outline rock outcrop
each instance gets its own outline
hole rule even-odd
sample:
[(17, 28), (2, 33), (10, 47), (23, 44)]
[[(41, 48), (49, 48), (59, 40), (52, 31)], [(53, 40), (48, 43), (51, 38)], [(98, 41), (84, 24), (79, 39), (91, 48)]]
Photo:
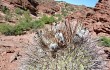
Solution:
[(18, 7), (24, 9), (24, 10), (27, 9), (34, 15), (38, 15), (36, 14), (40, 12), (41, 13), (54, 14), (56, 13), (54, 12), (58, 12), (60, 10), (56, 4), (57, 3), (53, 0), (44, 0), (46, 1), (42, 0), (1, 0), (4, 2), (5, 4), (5, 2), (10, 4), (16, 7)]
[(105, 35), (109, 35), (110, 33), (110, 1), (108, 0), (99, 0), (95, 7), (94, 9), (93, 7), (93, 11), (87, 13), (86, 18), (84, 21), (85, 26), (88, 28), (89, 28), (89, 29), (93, 34), (101, 36)]

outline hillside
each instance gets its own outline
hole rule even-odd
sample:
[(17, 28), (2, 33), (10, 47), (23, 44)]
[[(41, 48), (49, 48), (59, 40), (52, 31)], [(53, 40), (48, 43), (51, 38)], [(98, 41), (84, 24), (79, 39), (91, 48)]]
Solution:
[(75, 5), (67, 3), (62, 1), (46, 0), (0, 0), (0, 70), (33, 70), (37, 69), (42, 70), (74, 70), (72, 69), (79, 70), (100, 70), (98, 69), (105, 70), (110, 70), (110, 61), (109, 63), (110, 57), (110, 19), (109, 21), (110, 15), (110, 1), (108, 0), (99, 0), (95, 7), (94, 8), (83, 6), (85, 5)]

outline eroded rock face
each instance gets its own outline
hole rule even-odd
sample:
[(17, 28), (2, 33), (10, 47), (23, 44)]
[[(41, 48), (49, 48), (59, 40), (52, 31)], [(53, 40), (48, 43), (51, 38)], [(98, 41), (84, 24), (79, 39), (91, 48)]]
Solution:
[(19, 7), (23, 9), (28, 9), (32, 14), (36, 15), (37, 9), (36, 7), (39, 5), (37, 1), (35, 0), (12, 0), (14, 1), (9, 1), (11, 5), (12, 4), (17, 7)]
[(109, 36), (110, 34), (110, 0), (99, 0), (95, 7), (94, 8), (86, 7), (82, 8), (82, 10), (80, 11), (74, 12), (68, 16), (66, 17), (71, 20), (72, 19), (76, 19), (82, 23), (83, 23), (86, 28), (88, 28), (91, 33), (93, 37), (98, 36), (105, 36), (105, 35)]
[(6, 2), (8, 2), (16, 7), (19, 7), (23, 9), (28, 9), (33, 15), (37, 15), (37, 13), (41, 12), (39, 13), (43, 12), (41, 13), (53, 14), (58, 11), (59, 11), (59, 9), (56, 5), (56, 2), (53, 0), (44, 0), (46, 1), (42, 0), (6, 0)]
[(109, 35), (110, 33), (110, 0), (99, 0), (92, 12), (88, 12), (86, 16), (86, 18), (84, 22), (85, 25), (88, 29), (89, 27), (89, 30), (97, 35), (101, 36), (105, 35)]

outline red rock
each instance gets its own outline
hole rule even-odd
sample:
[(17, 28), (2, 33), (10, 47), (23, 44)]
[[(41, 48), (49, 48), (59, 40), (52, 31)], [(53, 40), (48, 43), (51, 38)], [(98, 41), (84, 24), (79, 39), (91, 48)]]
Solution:
[[(88, 27), (91, 32), (95, 32), (98, 36), (99, 35), (103, 34), (101, 35), (105, 34), (106, 35), (110, 34), (110, 0), (99, 0), (92, 12), (87, 13), (86, 18), (84, 21), (85, 27), (86, 25), (87, 29)], [(93, 29), (90, 28), (94, 27), (93, 28)]]

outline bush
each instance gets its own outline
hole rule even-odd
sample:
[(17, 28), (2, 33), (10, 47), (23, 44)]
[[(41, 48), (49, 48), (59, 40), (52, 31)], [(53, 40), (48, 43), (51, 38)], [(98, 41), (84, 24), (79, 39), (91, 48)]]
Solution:
[(110, 38), (106, 37), (101, 37), (101, 43), (103, 46), (110, 47)]
[(0, 24), (0, 32), (3, 34), (8, 35), (12, 35), (13, 31), (13, 26), (12, 26), (8, 24)]
[(0, 31), (2, 34), (9, 35), (19, 35), (24, 34), (24, 31), (27, 31), (31, 29), (31, 23), (27, 23), (26, 21), (23, 22), (18, 24), (14, 26), (13, 26), (6, 24), (1, 24), (0, 27)]
[(20, 35), (24, 34), (24, 31), (29, 31), (31, 29), (36, 29), (44, 26), (44, 23), (40, 21), (34, 21), (29, 23), (25, 21), (21, 21), (23, 22), (16, 24), (18, 25), (13, 26), (6, 24), (1, 24), (0, 27), (0, 31), (2, 34), (9, 35)]
[(28, 10), (24, 12), (24, 19), (27, 23), (28, 22), (32, 21), (32, 18), (31, 18), (29, 10)]
[[(21, 32), (16, 29), (16, 27), (6, 24), (1, 24), (0, 27), (0, 31), (2, 34), (9, 35), (17, 35), (18, 34), (17, 31), (18, 31), (20, 35)], [(19, 29), (19, 28), (18, 27), (18, 29)]]
[(2, 34), (9, 35), (20, 35), (24, 34), (25, 31), (29, 31), (31, 29), (35, 29), (43, 27), (45, 24), (53, 23), (55, 20), (53, 16), (50, 17), (44, 16), (40, 19), (38, 20), (32, 21), (32, 19), (29, 14), (29, 11), (26, 11), (24, 15), (24, 18), (21, 18), (18, 24), (14, 26), (9, 25), (5, 24), (0, 25), (0, 31)]
[(1, 11), (5, 14), (9, 12), (9, 10), (6, 6), (2, 6)]
[(16, 14), (21, 15), (25, 12), (21, 9), (19, 8), (16, 8), (15, 11)]
[(64, 8), (63, 7), (61, 11), (63, 16), (67, 16), (68, 11)]
[(49, 24), (55, 22), (55, 18), (53, 16), (49, 17), (45, 15), (39, 20), (41, 21), (45, 23), (45, 24)]
[(5, 6), (2, 6), (1, 12), (2, 11), (5, 15), (6, 13), (5, 18), (5, 20), (8, 21), (10, 21), (12, 17), (12, 14), (11, 14), (9, 9)]
[[(29, 31), (32, 27), (32, 23), (31, 25), (32, 17), (31, 19), (29, 11), (24, 11), (23, 14), (24, 12), (24, 17), (20, 19), (19, 23), (14, 27), (13, 31), (14, 31), (12, 35), (19, 35), (24, 34), (24, 31)], [(17, 12), (20, 13), (20, 11)], [(19, 10), (19, 9), (18, 8), (18, 10)]]
[[(65, 42), (67, 43), (67, 48), (65, 48), (61, 49), (56, 52), (55, 53), (56, 58), (52, 58), (52, 57), (51, 51), (50, 54), (49, 55), (49, 51), (50, 51), (52, 50), (50, 50), (45, 47), (47, 47), (51, 48), (48, 46), (50, 41), (50, 43), (54, 43), (54, 39), (52, 38), (56, 37), (54, 35), (54, 31), (51, 31), (51, 33), (47, 30), (46, 31), (45, 29), (41, 31), (44, 32), (43, 35), (41, 33), (39, 38), (39, 33), (33, 37), (35, 44), (28, 45), (25, 51), (26, 51), (27, 57), (23, 58), (21, 62), (21, 65), (20, 70), (94, 70), (99, 69), (98, 65), (97, 64), (98, 62), (102, 63), (104, 62), (99, 62), (103, 60), (99, 59), (96, 58), (98, 58), (98, 54), (95, 52), (97, 52), (96, 49), (94, 49), (96, 45), (96, 41), (92, 40), (91, 38), (87, 37), (87, 41), (84, 40), (78, 41), (78, 45), (75, 45), (75, 43), (68, 41), (73, 39), (73, 37), (68, 33), (63, 34), (65, 38)], [(41, 42), (43, 42), (43, 38), (42, 39), (41, 41), (41, 37), (46, 37), (44, 38), (47, 40), (45, 40), (48, 44), (47, 46), (45, 43), (45, 45)], [(66, 27), (64, 26), (62, 27), (64, 27), (63, 31), (62, 32), (69, 32)], [(64, 31), (65, 30), (66, 28), (66, 31)], [(85, 39), (84, 37), (83, 39)], [(59, 44), (58, 46), (60, 46)]]
[(24, 34), (24, 31), (26, 31), (30, 30), (30, 24), (26, 22), (22, 23), (20, 23), (14, 27), (14, 31), (13, 35), (19, 35)]
[(50, 17), (49, 18), (49, 23), (51, 23), (55, 22), (55, 18), (52, 16)]
[(18, 27), (15, 27), (14, 32), (12, 35), (19, 35), (23, 34), (23, 32), (21, 28), (20, 27), (16, 28)]
[(63, 20), (62, 19), (62, 15), (61, 14), (57, 14), (54, 16), (58, 17), (57, 21)]
[(48, 23), (49, 19), (45, 14), (42, 18), (39, 19), (46, 24), (50, 23), (49, 22)]
[(7, 12), (5, 16), (5, 20), (8, 21), (10, 21), (12, 17), (12, 14), (9, 12)]
[(32, 24), (31, 27), (31, 28), (35, 29), (43, 27), (45, 24), (43, 21), (40, 20), (36, 21), (38, 20), (34, 21), (30, 24)]

